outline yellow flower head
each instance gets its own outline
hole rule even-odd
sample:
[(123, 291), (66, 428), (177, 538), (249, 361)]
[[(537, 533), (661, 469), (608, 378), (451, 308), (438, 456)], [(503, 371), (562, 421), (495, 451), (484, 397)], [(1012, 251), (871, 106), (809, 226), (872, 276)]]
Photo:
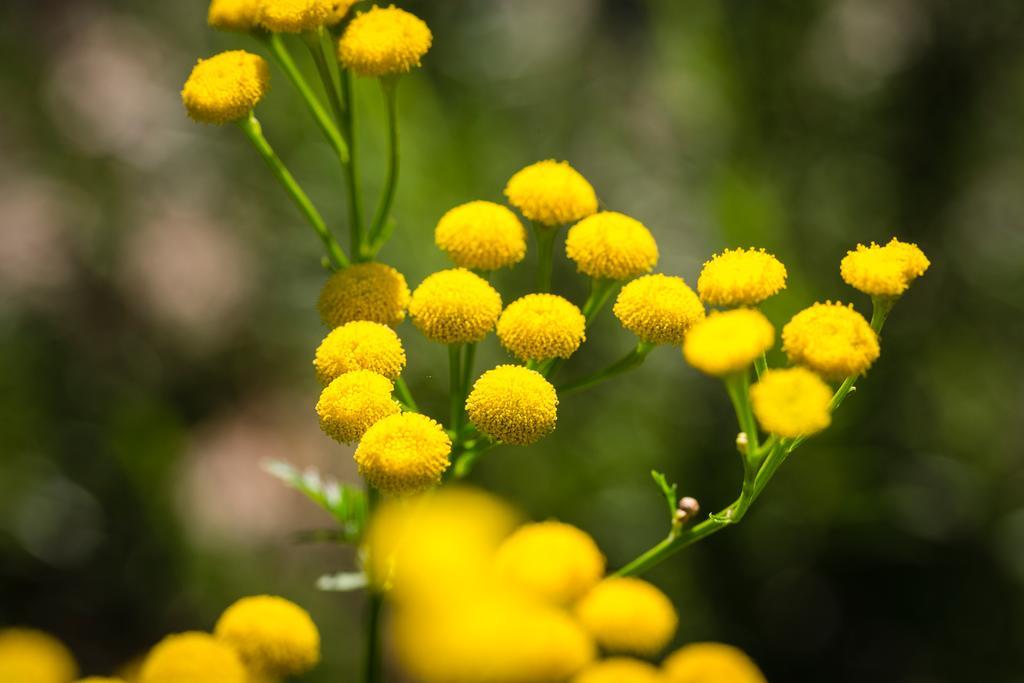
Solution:
[(843, 280), (855, 288), (872, 296), (889, 297), (897, 297), (903, 294), (913, 280), (922, 275), (930, 267), (930, 262), (916, 244), (901, 242), (894, 237), (887, 245), (881, 246), (873, 243), (869, 246), (858, 244), (856, 250), (848, 252), (841, 262), (840, 271)]
[(331, 13), (326, 23), (332, 26), (341, 22), (346, 17), (352, 6), (359, 0), (335, 0), (331, 3), (332, 7)]
[(260, 0), (211, 0), (208, 11), (208, 25), (216, 29), (228, 31), (245, 32), (251, 31), (259, 23)]
[(306, 610), (281, 597), (262, 595), (242, 598), (229, 607), (218, 620), (214, 632), (218, 639), (236, 649), (246, 666), (255, 673), (277, 678), (299, 675), (313, 668), (320, 661), (320, 638), (319, 631)]
[(184, 85), (181, 95), (189, 116), (196, 121), (205, 123), (222, 124), (242, 119), (252, 111), (269, 89), (269, 69), (265, 60), (260, 56), (241, 50), (222, 52), (208, 59), (198, 61)]
[(124, 679), (120, 678), (106, 677), (88, 677), (83, 679), (79, 679), (76, 683), (127, 683)]
[(78, 668), (73, 657), (66, 647), (57, 639), (43, 632), (24, 628), (0, 629), (0, 681), (15, 683), (67, 683), (75, 678), (78, 673)]
[(168, 636), (155, 646), (146, 657), (140, 676), (140, 683), (248, 683), (249, 675), (235, 649), (208, 634), (199, 632), (188, 632)]
[(676, 611), (666, 595), (651, 584), (639, 579), (628, 577), (614, 577), (603, 580), (576, 604), (576, 618), (604, 649), (613, 652), (652, 656), (665, 647), (675, 634), (678, 622)]
[(451, 441), (441, 425), (427, 416), (416, 413), (402, 413), (385, 418), (374, 425), (365, 433), (355, 452), (354, 457), (361, 475), (373, 486), (384, 493), (394, 495), (406, 495), (420, 492), (440, 482), (441, 476), (450, 464)]
[(393, 329), (380, 323), (369, 321), (352, 321), (332, 330), (325, 338), (317, 349), (313, 363), (321, 383), (325, 385), (344, 373), (356, 370), (369, 370), (395, 381), (405, 367), (406, 357), (401, 341)]
[(566, 161), (545, 160), (530, 165), (517, 172), (509, 179), (504, 192), (511, 205), (516, 208), (529, 220), (551, 228), (575, 222), (596, 212), (598, 207), (597, 197), (591, 184)]
[(750, 390), (750, 397), (757, 420), (766, 431), (787, 439), (817, 433), (828, 427), (831, 421), (829, 406), (833, 391), (816, 374), (802, 367), (788, 369), (767, 370)]
[(632, 278), (651, 271), (657, 263), (659, 254), (657, 244), (649, 231), (642, 223), (621, 213), (606, 211), (589, 216), (570, 228), (566, 241), (566, 255), (576, 263), (579, 271), (594, 278), (621, 280)]
[(756, 305), (785, 288), (787, 275), (786, 267), (774, 256), (761, 249), (727, 249), (711, 258), (704, 266), (698, 280), (698, 289), (701, 299), (709, 305), (727, 307)]
[(743, 652), (735, 647), (720, 643), (704, 642), (687, 645), (667, 657), (663, 664), (666, 679), (666, 683), (767, 683), (766, 679), (753, 661)]
[(723, 312), (712, 312), (705, 320), (694, 325), (686, 336), (683, 347), (683, 354), (690, 364), (709, 375), (722, 376), (743, 370), (774, 345), (774, 327), (763, 314), (753, 309), (740, 308)]
[(574, 526), (553, 521), (523, 525), (504, 541), (497, 551), (495, 565), (497, 576), (541, 599), (554, 604), (568, 604), (579, 598), (599, 582), (604, 574), (605, 558), (589, 535)]
[(653, 344), (682, 344), (686, 333), (692, 326), (705, 318), (704, 306), (683, 279), (662, 274), (653, 274), (640, 277), (623, 286), (613, 307), (613, 312), (625, 328), (645, 342)]
[(269, 31), (281, 33), (300, 33), (326, 25), (333, 12), (333, 2), (329, 0), (259, 0), (260, 5), (259, 22)]
[(318, 307), (322, 321), (332, 329), (354, 320), (366, 320), (394, 326), (404, 319), (410, 296), (410, 292), (404, 276), (392, 267), (376, 262), (354, 264), (332, 275), (325, 284), (320, 294)]
[(322, 392), (316, 407), (322, 430), (333, 439), (343, 443), (352, 443), (359, 440), (370, 427), (379, 421), (400, 411), (400, 404), (392, 398), (393, 382), (388, 378), (368, 370), (355, 370), (336, 377)]
[(493, 329), (502, 309), (501, 296), (486, 280), (468, 270), (458, 268), (441, 271), (428, 276), (414, 291), (409, 304), (409, 311), (415, 325), (425, 336), (434, 341), (447, 344), (479, 342)]
[[(614, 657), (593, 663), (573, 678), (572, 683), (666, 683), (658, 669), (649, 663), (635, 659), (623, 657)], [(727, 679), (704, 682), (707, 683), (735, 683)]]
[(554, 358), (567, 358), (574, 353), (585, 339), (586, 320), (578, 307), (562, 297), (547, 293), (527, 295), (509, 304), (499, 318), (496, 330), (501, 344), (520, 360), (544, 360)]
[(877, 336), (868, 323), (852, 306), (838, 303), (817, 303), (795, 315), (785, 326), (782, 333), (783, 349), (792, 363), (808, 367), (827, 379), (838, 380), (847, 376), (863, 374), (879, 356), (880, 350)]
[(445, 213), (435, 228), (435, 242), (457, 266), (468, 269), (493, 270), (514, 265), (524, 258), (526, 251), (526, 235), (523, 225), (512, 211), (501, 205), (486, 201), (472, 201), (456, 207)]
[(368, 11), (360, 13), (350, 22), (340, 39), (338, 46), (339, 59), (345, 67), (362, 76), (376, 77), (406, 73), (419, 66), (422, 58), (430, 49), (432, 42), (432, 34), (426, 23), (411, 13), (393, 6), (386, 8), (375, 6)]
[(558, 399), (554, 388), (539, 372), (515, 365), (502, 365), (484, 373), (475, 383), (466, 401), (467, 414), (474, 425), (491, 438), (505, 443), (523, 445), (534, 443), (554, 430), (556, 424)]

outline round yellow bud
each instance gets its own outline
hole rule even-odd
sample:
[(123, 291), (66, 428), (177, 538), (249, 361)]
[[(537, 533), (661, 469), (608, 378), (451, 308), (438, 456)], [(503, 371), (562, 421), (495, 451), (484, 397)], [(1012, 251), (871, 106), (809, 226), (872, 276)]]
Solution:
[[(572, 679), (572, 683), (665, 683), (661, 673), (656, 667), (644, 661), (623, 657), (614, 657), (593, 663)], [(705, 683), (734, 683), (728, 679), (716, 680)]]
[(375, 262), (353, 264), (331, 276), (325, 284), (319, 296), (318, 307), (322, 321), (332, 329), (354, 320), (366, 320), (394, 326), (404, 319), (410, 296), (410, 292), (404, 276), (392, 267)]
[(514, 265), (524, 258), (526, 251), (526, 235), (523, 225), (512, 211), (501, 205), (486, 201), (473, 201), (448, 210), (439, 221), (435, 230), (435, 242), (457, 266), (468, 269), (493, 270)]
[(393, 329), (380, 323), (369, 321), (352, 321), (332, 330), (325, 338), (317, 349), (313, 363), (320, 381), (324, 386), (342, 374), (356, 370), (368, 370), (384, 376), (393, 381), (400, 375), (406, 364), (406, 356), (400, 339)]
[(795, 315), (785, 326), (782, 333), (783, 349), (792, 363), (808, 367), (827, 379), (836, 380), (865, 373), (881, 353), (877, 336), (868, 323), (852, 306), (838, 303), (817, 303)]
[(640, 222), (621, 213), (606, 211), (589, 216), (569, 229), (566, 241), (566, 255), (576, 263), (579, 271), (593, 278), (623, 280), (639, 276), (652, 270), (658, 261), (658, 247), (649, 230)]
[(566, 161), (545, 160), (535, 163), (520, 170), (509, 179), (504, 192), (511, 205), (517, 208), (527, 220), (552, 228), (575, 222), (596, 212), (598, 207), (597, 197), (591, 184)]
[(329, 0), (259, 0), (260, 4), (259, 23), (269, 31), (280, 33), (301, 33), (326, 25), (333, 12), (333, 3)]
[(683, 347), (683, 355), (691, 365), (709, 375), (723, 376), (746, 369), (750, 365), (774, 344), (774, 328), (767, 318), (757, 310), (741, 308), (723, 312), (712, 312), (705, 320), (694, 325), (686, 336)]
[(376, 77), (406, 73), (419, 66), (422, 58), (430, 49), (432, 42), (432, 34), (426, 23), (411, 13), (393, 6), (386, 8), (372, 6), (368, 12), (360, 12), (349, 24), (338, 42), (338, 56), (343, 65), (355, 73), (364, 76)]
[(332, 438), (342, 443), (352, 443), (359, 440), (370, 427), (384, 418), (400, 412), (400, 404), (392, 398), (393, 384), (388, 378), (368, 370), (356, 370), (338, 376), (323, 390), (316, 407), (321, 429)]
[(365, 433), (354, 455), (360, 474), (373, 486), (384, 493), (394, 495), (406, 495), (421, 492), (440, 482), (441, 476), (450, 464), (451, 441), (441, 425), (427, 416), (416, 413), (403, 413), (388, 417), (378, 422)]
[(721, 681), (731, 683), (768, 683), (757, 666), (745, 653), (735, 647), (719, 643), (705, 642), (687, 645), (667, 657), (663, 664), (663, 669), (667, 683), (712, 683)]
[(184, 85), (181, 95), (189, 116), (196, 121), (205, 123), (222, 124), (245, 118), (259, 102), (269, 89), (269, 68), (263, 57), (241, 50), (222, 52), (206, 60), (199, 60)]
[(639, 579), (627, 577), (614, 577), (603, 580), (576, 604), (576, 615), (579, 621), (603, 648), (609, 651), (649, 656), (654, 655), (666, 646), (675, 634), (678, 622), (676, 611), (667, 596), (651, 584)]
[(623, 286), (613, 307), (613, 312), (625, 328), (633, 333), (642, 341), (652, 344), (670, 344), (681, 345), (687, 332), (692, 326), (705, 318), (705, 310), (698, 297), (682, 278), (657, 273), (640, 277)]
[(281, 597), (261, 595), (242, 598), (225, 610), (215, 626), (214, 633), (219, 640), (233, 647), (240, 655), (245, 665), (255, 673), (277, 678), (299, 675), (313, 668), (320, 660), (320, 633), (306, 610)]
[(722, 254), (713, 255), (712, 259), (705, 263), (698, 280), (698, 291), (702, 300), (709, 305), (727, 307), (756, 305), (785, 288), (787, 275), (786, 267), (774, 256), (761, 249), (725, 249)]
[(414, 324), (425, 336), (434, 341), (447, 344), (479, 342), (493, 329), (502, 309), (501, 296), (486, 280), (467, 270), (459, 268), (441, 271), (428, 276), (414, 291), (409, 304), (409, 311)]
[(602, 578), (605, 568), (605, 558), (589, 535), (574, 526), (553, 521), (523, 525), (506, 539), (498, 549), (495, 558), (495, 567), (498, 577), (549, 603), (567, 604), (576, 600), (596, 585)]
[(139, 683), (248, 683), (249, 675), (235, 649), (208, 634), (199, 632), (187, 632), (166, 637), (151, 650), (143, 664)]
[(802, 367), (795, 368), (766, 371), (750, 389), (750, 397), (755, 415), (762, 428), (768, 432), (786, 438), (790, 438), (817, 433), (828, 427), (831, 421), (829, 406), (833, 390), (814, 373)]
[(886, 246), (880, 246), (874, 243), (869, 246), (858, 244), (856, 250), (848, 252), (841, 262), (840, 271), (843, 280), (855, 288), (871, 296), (888, 297), (897, 297), (903, 294), (913, 280), (922, 275), (930, 267), (930, 262), (916, 244), (901, 242), (894, 237)]
[(568, 358), (577, 350), (585, 339), (586, 320), (578, 307), (562, 297), (551, 294), (529, 294), (509, 304), (499, 318), (496, 331), (501, 343), (508, 351), (521, 360), (545, 360), (553, 358)]
[(78, 673), (78, 667), (70, 651), (57, 639), (41, 631), (22, 628), (0, 629), (0, 681), (15, 683), (67, 683), (75, 678)]
[(239, 32), (249, 32), (259, 24), (260, 0), (211, 0), (208, 11), (208, 25), (215, 29)]
[(484, 373), (475, 383), (466, 401), (467, 416), (477, 428), (492, 439), (510, 444), (527, 445), (537, 441), (554, 430), (556, 424), (558, 399), (554, 387), (539, 372), (515, 365), (502, 365)]

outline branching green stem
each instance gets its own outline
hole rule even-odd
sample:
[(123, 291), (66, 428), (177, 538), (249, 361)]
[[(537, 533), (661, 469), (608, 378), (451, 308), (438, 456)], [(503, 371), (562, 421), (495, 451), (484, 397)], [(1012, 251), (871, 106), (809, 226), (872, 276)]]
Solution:
[(587, 327), (589, 327), (592, 322), (600, 312), (606, 305), (621, 281), (615, 280), (593, 278), (591, 285), (591, 292), (583, 307), (582, 312), (585, 318)]
[(349, 265), (349, 260), (340, 246), (331, 234), (319, 212), (277, 155), (263, 135), (259, 122), (251, 112), (248, 117), (239, 121), (239, 126), (256, 149), (312, 227), (325, 247), (329, 264), (332, 270), (339, 270)]
[(616, 376), (640, 366), (655, 345), (641, 341), (624, 356), (614, 363), (592, 374), (567, 383), (558, 388), (559, 395), (563, 396), (590, 388)]
[(474, 466), (481, 456), (496, 445), (494, 442), (488, 440), (483, 443), (475, 445), (474, 447), (463, 452), (456, 460), (453, 473), (454, 478), (461, 479), (469, 475)]
[(387, 172), (383, 192), (376, 211), (368, 236), (367, 243), (370, 248), (375, 247), (379, 248), (378, 241), (390, 214), (394, 199), (399, 175), (400, 156), (399, 131), (397, 112), (397, 77), (382, 77), (380, 83), (384, 97), (387, 115), (388, 139), (388, 153)]

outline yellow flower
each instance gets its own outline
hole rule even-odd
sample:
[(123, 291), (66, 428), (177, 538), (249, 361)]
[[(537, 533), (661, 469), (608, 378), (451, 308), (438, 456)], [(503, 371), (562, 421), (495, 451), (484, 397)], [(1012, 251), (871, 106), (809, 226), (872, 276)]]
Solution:
[(667, 683), (767, 683), (766, 679), (753, 661), (741, 650), (725, 644), (709, 642), (688, 644), (667, 657), (663, 664)]
[(562, 297), (551, 294), (529, 294), (509, 304), (498, 320), (496, 331), (503, 346), (521, 360), (544, 360), (554, 358), (567, 358), (574, 353), (585, 339), (585, 318), (576, 306)]
[(757, 310), (741, 308), (723, 312), (712, 312), (705, 320), (694, 325), (686, 336), (683, 347), (683, 352), (687, 362), (708, 375), (721, 376), (744, 370), (774, 344), (774, 328), (767, 318)]
[[(581, 672), (573, 679), (571, 683), (665, 683), (661, 673), (656, 667), (644, 661), (623, 657), (615, 657), (596, 662)], [(708, 681), (704, 683), (735, 683), (727, 679)]]
[(355, 370), (369, 370), (395, 381), (405, 367), (406, 357), (401, 341), (393, 329), (380, 323), (369, 321), (352, 321), (332, 330), (325, 338), (317, 349), (313, 363), (321, 383), (326, 385), (342, 374)]
[(445, 213), (435, 228), (435, 242), (457, 266), (469, 269), (493, 270), (514, 265), (524, 258), (526, 251), (526, 236), (524, 227), (514, 213), (506, 207), (489, 201), (473, 201), (456, 207)]
[(596, 212), (598, 207), (597, 197), (591, 184), (566, 161), (545, 160), (530, 165), (520, 170), (509, 179), (504, 192), (511, 205), (518, 209), (529, 220), (551, 228), (575, 222)]
[(550, 603), (567, 604), (574, 601), (587, 592), (601, 580), (605, 567), (605, 558), (589, 535), (574, 526), (553, 521), (523, 525), (507, 538), (498, 549), (495, 559), (496, 574), (502, 579)]
[(580, 600), (575, 609), (577, 618), (584, 627), (606, 651), (650, 656), (654, 655), (666, 646), (675, 634), (678, 622), (676, 611), (666, 595), (651, 584), (639, 579), (627, 577), (614, 577), (605, 579)]
[(441, 475), (449, 466), (451, 441), (441, 425), (427, 416), (416, 413), (403, 413), (385, 418), (373, 425), (364, 435), (355, 452), (354, 457), (361, 475), (373, 486), (382, 492), (393, 495), (406, 495), (420, 492), (440, 482)]
[(208, 634), (199, 632), (187, 632), (166, 637), (152, 649), (146, 658), (141, 672), (140, 683), (248, 683), (249, 675), (237, 653), (233, 648)]
[(466, 401), (466, 412), (473, 424), (485, 434), (493, 439), (511, 444), (526, 445), (534, 443), (554, 430), (556, 424), (558, 399), (554, 388), (539, 372), (515, 365), (502, 365), (484, 373), (475, 383)]
[(448, 595), (444, 603), (399, 612), (393, 624), (394, 641), (397, 658), (412, 680), (424, 683), (563, 683), (591, 661), (595, 655), (593, 641), (564, 611), (525, 599), (521, 595), (481, 589)]
[(324, 285), (319, 298), (318, 307), (322, 321), (332, 329), (354, 320), (366, 320), (394, 326), (404, 319), (410, 296), (410, 292), (404, 276), (392, 267), (376, 262), (354, 264), (332, 275)]
[(787, 275), (786, 267), (774, 256), (761, 249), (727, 249), (711, 258), (704, 266), (698, 280), (698, 289), (701, 299), (709, 305), (728, 307), (756, 305), (785, 288)]
[(374, 6), (367, 12), (359, 14), (350, 22), (339, 41), (338, 48), (339, 59), (345, 67), (362, 76), (376, 77), (406, 73), (419, 66), (422, 58), (430, 49), (432, 42), (432, 33), (426, 24), (413, 14), (393, 6), (386, 8)]
[(783, 349), (792, 363), (807, 366), (825, 378), (836, 380), (847, 376), (863, 374), (879, 356), (880, 350), (877, 336), (865, 319), (849, 305), (827, 302), (817, 303), (795, 315), (785, 326), (782, 333)]
[(40, 631), (22, 628), (0, 629), (0, 681), (15, 683), (68, 683), (76, 677), (78, 669), (74, 659), (66, 647), (54, 637)]
[(637, 278), (625, 285), (619, 294), (612, 310), (624, 327), (646, 343), (682, 345), (686, 333), (692, 326), (705, 318), (705, 310), (698, 297), (682, 278), (656, 274)]
[(76, 683), (126, 683), (123, 679), (119, 678), (105, 677), (88, 677), (83, 679), (79, 679)]
[(240, 599), (225, 610), (217, 622), (214, 633), (218, 639), (236, 649), (246, 666), (256, 673), (276, 678), (299, 675), (313, 668), (320, 661), (320, 633), (307, 611), (293, 603), (278, 596), (260, 595)]
[(342, 443), (352, 443), (360, 439), (369, 428), (379, 421), (400, 411), (400, 404), (392, 398), (393, 384), (390, 379), (368, 370), (356, 370), (338, 376), (323, 390), (316, 406), (321, 428), (327, 435)]
[(325, 25), (333, 13), (333, 3), (329, 0), (259, 0), (260, 4), (259, 22), (267, 29), (273, 32), (286, 33), (301, 33)]
[(583, 219), (569, 230), (566, 241), (566, 255), (576, 263), (579, 271), (594, 278), (621, 280), (632, 278), (651, 271), (657, 263), (659, 254), (657, 244), (649, 231), (642, 223), (621, 213), (604, 211)]
[(265, 60), (260, 56), (241, 50), (222, 52), (208, 59), (198, 61), (184, 85), (181, 96), (190, 117), (199, 122), (221, 124), (239, 120), (247, 116), (269, 90), (269, 69)]
[(467, 270), (459, 268), (441, 271), (428, 276), (414, 291), (409, 304), (409, 311), (415, 325), (425, 336), (434, 341), (447, 344), (479, 342), (494, 326), (502, 310), (501, 296), (486, 280)]
[(242, 32), (249, 32), (258, 24), (260, 7), (260, 0), (211, 0), (208, 12), (208, 25), (219, 30)]
[(785, 438), (790, 438), (817, 433), (828, 427), (831, 421), (829, 406), (833, 391), (816, 374), (804, 368), (796, 367), (791, 369), (767, 370), (750, 390), (750, 397), (757, 420), (766, 431)]
[(840, 271), (843, 280), (855, 288), (872, 296), (889, 297), (897, 297), (903, 294), (913, 280), (922, 275), (930, 267), (930, 262), (916, 244), (900, 242), (895, 237), (886, 246), (880, 246), (874, 243), (869, 246), (858, 244), (856, 250), (848, 252), (841, 262)]
[(352, 6), (359, 0), (334, 0), (332, 3), (332, 10), (327, 22), (328, 25), (334, 25), (342, 21), (346, 17)]

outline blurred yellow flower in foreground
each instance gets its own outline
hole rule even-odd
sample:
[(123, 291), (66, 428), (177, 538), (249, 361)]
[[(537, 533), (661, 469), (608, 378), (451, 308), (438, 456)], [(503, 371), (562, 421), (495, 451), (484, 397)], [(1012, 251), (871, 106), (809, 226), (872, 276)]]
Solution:
[(831, 388), (813, 372), (801, 367), (767, 370), (750, 389), (750, 397), (755, 415), (763, 429), (784, 438), (794, 438), (819, 432), (828, 427), (831, 421), (829, 406), (832, 396)]
[(71, 653), (59, 640), (41, 631), (23, 628), (10, 628), (0, 630), (0, 681), (7, 683), (70, 683), (78, 674), (78, 667)]
[(663, 665), (667, 683), (768, 683), (756, 665), (744, 652), (732, 646), (720, 643), (705, 642), (687, 645), (667, 657)]
[[(571, 683), (665, 683), (660, 670), (647, 662), (635, 659), (623, 657), (614, 657), (593, 663), (574, 678)], [(730, 681), (709, 681), (705, 683), (733, 683)]]
[(675, 634), (678, 623), (678, 618), (675, 609), (665, 594), (648, 582), (630, 577), (611, 577), (601, 582), (579, 601), (575, 609), (577, 618), (604, 649), (610, 652), (634, 654), (648, 656), (656, 654), (667, 645)]
[(722, 312), (713, 312), (704, 320), (694, 325), (686, 336), (683, 347), (683, 353), (687, 362), (708, 375), (723, 376), (745, 370), (758, 358), (774, 344), (774, 327), (763, 314), (754, 309), (741, 308)]
[(269, 68), (267, 62), (260, 56), (241, 50), (236, 50), (221, 53), (205, 60), (199, 60), (186, 81), (180, 95), (190, 117), (199, 122), (217, 124), (229, 123), (246, 117), (260, 101), (269, 89)]
[(248, 683), (249, 675), (235, 649), (208, 634), (199, 632), (187, 632), (166, 637), (152, 649), (146, 658), (141, 673), (140, 683)]
[(526, 591), (545, 601), (560, 605), (571, 603), (583, 595), (602, 579), (605, 567), (605, 558), (592, 538), (580, 529), (560, 522), (548, 521), (523, 525), (506, 539), (497, 550), (495, 564), (497, 575), (500, 579)]
[(217, 622), (214, 633), (217, 638), (235, 648), (248, 668), (255, 672), (275, 678), (302, 674), (314, 667), (320, 660), (320, 633), (307, 611), (293, 603), (278, 596), (260, 595), (240, 599), (225, 610)]

